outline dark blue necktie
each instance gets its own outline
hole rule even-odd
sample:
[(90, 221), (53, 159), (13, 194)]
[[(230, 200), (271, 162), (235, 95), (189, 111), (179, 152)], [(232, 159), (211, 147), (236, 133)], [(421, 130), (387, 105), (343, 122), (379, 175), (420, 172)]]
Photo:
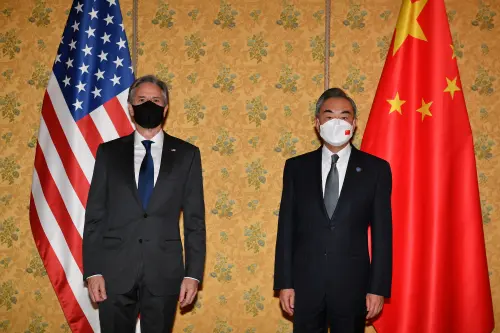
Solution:
[(143, 140), (142, 143), (146, 149), (146, 153), (144, 158), (141, 164), (139, 175), (138, 184), (138, 190), (139, 194), (142, 204), (144, 210), (146, 210), (154, 187), (154, 168), (153, 159), (151, 153), (151, 145), (153, 142), (149, 140)]

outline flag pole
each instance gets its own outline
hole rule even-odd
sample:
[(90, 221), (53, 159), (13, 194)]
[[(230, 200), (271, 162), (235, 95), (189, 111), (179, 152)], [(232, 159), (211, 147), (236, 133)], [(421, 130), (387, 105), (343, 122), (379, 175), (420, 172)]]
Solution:
[(138, 75), (137, 68), (138, 52), (137, 54), (138, 36), (138, 0), (133, 0), (133, 7), (132, 16), (133, 24), (132, 45), (132, 61), (134, 73), (137, 76)]
[(325, 90), (329, 88), (329, 64), (330, 42), (330, 26), (331, 4), (331, 0), (325, 0), (325, 38), (324, 57), (325, 57), (324, 64), (324, 88)]

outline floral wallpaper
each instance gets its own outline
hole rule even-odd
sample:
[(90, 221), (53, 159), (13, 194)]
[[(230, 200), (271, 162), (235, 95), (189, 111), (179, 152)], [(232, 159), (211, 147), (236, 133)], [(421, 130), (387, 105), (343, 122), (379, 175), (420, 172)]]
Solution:
[[(275, 238), (284, 162), (287, 158), (318, 148), (319, 142), (313, 128), (315, 99), (323, 92), (323, 61), (330, 63), (330, 86), (343, 87), (359, 105), (359, 130), (353, 142), (359, 145), (396, 22), (400, 4), (400, 0), (332, 0), (331, 28), (328, 60), (324, 55), (325, 39), (324, 34), (325, 2), (320, 0), (250, 1), (237, 0), (209, 1), (185, 0), (163, 1), (139, 1), (138, 74), (154, 73), (167, 82), (171, 90), (171, 103), (166, 128), (168, 132), (201, 147), (206, 197), (208, 248), (204, 286), (192, 310), (178, 314), (174, 331), (181, 333), (291, 333), (292, 323), (283, 317), (272, 289)], [(70, 332), (33, 242), (28, 216), (30, 186), (42, 99), (71, 2), (67, 0), (3, 0), (0, 4), (0, 214), (0, 332)], [(474, 136), (486, 242), (496, 319), (500, 321), (500, 237), (499, 212), (500, 192), (499, 166), (500, 122), (497, 78), (500, 74), (498, 26), (496, 15), (500, 10), (499, 1), (446, 0), (449, 20)], [(132, 0), (122, 0), (121, 5), (129, 40), (132, 39)]]

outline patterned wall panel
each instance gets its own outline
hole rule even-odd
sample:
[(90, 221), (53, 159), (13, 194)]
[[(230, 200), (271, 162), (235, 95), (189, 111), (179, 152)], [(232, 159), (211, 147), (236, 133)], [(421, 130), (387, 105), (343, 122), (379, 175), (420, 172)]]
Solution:
[[(139, 1), (138, 74), (155, 73), (169, 83), (171, 90), (171, 105), (166, 128), (169, 133), (196, 144), (202, 152), (206, 197), (208, 244), (205, 284), (193, 309), (177, 316), (175, 332), (223, 333), (230, 332), (255, 333), (290, 333), (292, 326), (282, 315), (272, 289), (275, 238), (283, 166), (286, 158), (317, 148), (319, 143), (313, 129), (313, 104), (323, 89), (324, 37), (324, 0), (250, 1), (236, 0), (220, 1), (175, 0), (171, 1)], [(42, 98), (70, 5), (70, 0), (31, 0), (27, 2), (4, 0), (0, 5), (0, 221), (0, 332), (70, 332), (34, 245), (29, 225), (28, 208), (34, 152)], [(496, 309), (500, 303), (500, 230), (498, 226), (499, 178), (500, 172), (496, 148), (500, 139), (499, 114), (495, 111), (500, 105), (496, 90), (500, 67), (496, 56), (500, 51), (500, 42), (497, 37), (496, 14), (500, 9), (499, 2), (448, 0), (447, 4), (451, 29), (474, 134), (485, 229), (493, 295)], [(360, 143), (399, 10), (400, 0), (355, 1), (332, 1), (330, 57), (330, 85), (345, 88), (359, 104), (360, 129), (355, 139), (356, 144)], [(132, 0), (123, 0), (121, 4), (129, 39), (132, 32)]]

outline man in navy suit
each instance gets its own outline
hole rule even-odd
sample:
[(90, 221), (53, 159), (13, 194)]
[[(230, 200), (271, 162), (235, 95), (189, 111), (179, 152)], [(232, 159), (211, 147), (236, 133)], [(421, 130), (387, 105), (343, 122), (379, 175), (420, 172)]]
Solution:
[[(168, 109), (168, 90), (165, 83), (150, 75), (137, 79), (132, 85), (129, 92), (129, 111), (136, 124), (136, 130), (130, 135), (99, 145), (86, 211), (83, 244), (84, 277), (88, 283), (90, 298), (99, 304), (99, 314), (102, 333), (134, 333), (138, 314), (141, 314), (141, 332), (146, 333), (171, 333), (177, 305), (185, 306), (193, 302), (203, 276), (206, 246), (205, 215), (200, 151), (197, 147), (165, 133), (162, 129)], [(181, 242), (179, 220), (181, 209), (184, 217), (184, 247)]]

